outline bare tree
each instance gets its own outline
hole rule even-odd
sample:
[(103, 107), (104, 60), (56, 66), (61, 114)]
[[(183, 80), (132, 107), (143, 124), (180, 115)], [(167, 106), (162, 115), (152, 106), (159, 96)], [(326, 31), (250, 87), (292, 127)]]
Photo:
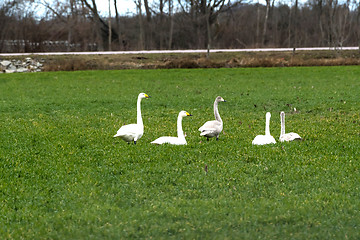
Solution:
[(266, 45), (266, 36), (268, 25), (268, 21), (270, 6), (270, 0), (266, 0), (266, 9), (264, 23), (262, 38), (262, 45)]
[(343, 47), (344, 43), (347, 41), (350, 36), (352, 32), (348, 30), (351, 29), (354, 22), (353, 17), (354, 19), (355, 15), (351, 16), (350, 11), (350, 4), (351, 4), (350, 0), (346, 0), (339, 8), (337, 12), (336, 21), (335, 31), (336, 41), (336, 45), (340, 47)]
[(357, 12), (356, 15), (356, 26), (357, 24), (356, 30), (357, 40), (357, 44), (359, 48), (359, 53), (360, 51), (360, 2), (356, 2), (356, 0), (354, 0), (354, 4), (356, 7)]
[(322, 45), (321, 43), (323, 42), (325, 38), (325, 34), (322, 21), (323, 13), (323, 0), (317, 0), (318, 2), (317, 6), (317, 10), (318, 22), (321, 35), (320, 42), (321, 40), (320, 45)]
[(169, 34), (168, 49), (172, 49), (173, 35), (174, 24), (173, 15), (173, 0), (168, 0), (169, 11), (169, 15), (170, 27)]
[[(39, 3), (45, 7), (53, 13), (60, 21), (64, 23), (68, 30), (67, 37), (68, 44), (67, 47), (67, 51), (71, 50), (70, 46), (72, 41), (74, 24), (74, 15), (76, 14), (74, 10), (74, 0), (69, 0), (69, 2), (64, 5), (60, 3), (60, 2), (56, 0), (51, 3), (48, 1), (44, 0), (40, 0)], [(68, 14), (68, 8), (70, 8), (70, 14)]]
[(120, 47), (120, 48), (124, 47), (122, 43), (122, 39), (121, 35), (122, 35), (121, 31), (120, 20), (117, 4), (117, 0), (114, 0), (115, 16), (116, 26), (119, 37), (118, 38), (118, 43)]
[(5, 42), (9, 37), (10, 33), (12, 16), (11, 9), (15, 6), (15, 2), (6, 2), (8, 3), (3, 3), (0, 7), (0, 23), (2, 27), (0, 29), (0, 52), (7, 52), (10, 50), (12, 50), (7, 46), (9, 45)]
[(295, 10), (294, 17), (294, 25), (293, 23), (294, 31), (294, 39), (293, 46), (294, 52), (295, 50), (298, 46), (298, 26), (299, 28), (298, 21), (298, 17), (299, 19), (298, 12), (298, 0), (295, 0), (295, 7), (294, 12)]
[(142, 50), (143, 50), (145, 46), (144, 41), (144, 34), (145, 36), (143, 23), (142, 8), (142, 1), (140, 0), (134, 0), (135, 5), (136, 3), (137, 11), (138, 11), (137, 13), (139, 20), (139, 42), (138, 47)]
[(98, 47), (100, 51), (104, 51), (107, 41), (107, 37), (108, 29), (104, 28), (105, 25), (103, 21), (100, 17), (98, 12), (97, 7), (95, 0), (90, 0), (92, 1), (92, 5), (87, 1), (89, 0), (81, 0), (92, 13), (93, 15), (93, 21), (94, 21), (96, 26), (96, 30), (98, 41)]
[(327, 11), (326, 13), (327, 21), (327, 25), (328, 29), (327, 30), (328, 36), (327, 40), (328, 44), (328, 46), (334, 46), (334, 18), (336, 13), (337, 5), (337, 0), (326, 0)]
[(257, 14), (256, 29), (256, 47), (259, 47), (259, 45), (260, 39), (259, 41), (260, 35), (260, 5), (261, 7), (259, 0), (258, 0), (257, 5)]
[(112, 47), (111, 49), (112, 40), (112, 36), (111, 21), (111, 13), (110, 0), (108, 0), (108, 15), (109, 13), (108, 22), (108, 27), (109, 25), (108, 29), (109, 33), (108, 34), (108, 50), (111, 51)]
[(143, 0), (145, 9), (146, 16), (146, 20), (145, 37), (145, 47), (148, 49), (152, 49), (153, 47), (153, 34), (152, 17), (152, 9), (150, 8), (148, 0)]
[[(102, 51), (109, 48), (108, 43), (109, 27), (107, 23), (100, 17), (95, 0), (91, 0), (89, 3), (90, 0), (81, 0), (82, 3), (91, 11), (92, 15), (92, 20), (94, 21), (96, 28), (96, 30), (98, 41), (97, 41), (99, 45), (98, 50)], [(111, 32), (112, 33), (111, 40), (114, 41), (118, 39), (118, 35), (114, 29), (112, 29)]]
[(215, 22), (217, 21), (219, 14), (226, 10), (225, 6), (230, 6), (230, 0), (189, 0), (183, 4), (180, 0), (179, 2), (184, 12), (188, 14), (192, 20), (193, 25), (198, 35), (198, 40), (204, 39), (205, 41), (203, 42), (209, 53), (211, 46), (212, 37), (211, 29)]

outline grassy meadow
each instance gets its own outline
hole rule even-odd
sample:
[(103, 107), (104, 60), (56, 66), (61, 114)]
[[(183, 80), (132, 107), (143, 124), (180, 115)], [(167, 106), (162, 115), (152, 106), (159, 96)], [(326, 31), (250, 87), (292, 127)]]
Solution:
[[(341, 67), (305, 67), (283, 68), (136, 70), (105, 71), (51, 72), (20, 74), (0, 74), (0, 239), (132, 239), (137, 238), (172, 239), (360, 239), (360, 66)], [(253, 147), (252, 138), (265, 132), (265, 114), (268, 110), (272, 115), (270, 129), (276, 140), (280, 133), (280, 111), (286, 112), (286, 132), (295, 132), (303, 137), (303, 141)], [(136, 100), (140, 91), (149, 94), (151, 98), (142, 100), (141, 106), (145, 130), (143, 137), (134, 145), (112, 137), (122, 124), (136, 123)], [(197, 129), (206, 121), (213, 119), (213, 101), (218, 94), (228, 101), (219, 105), (219, 111), (224, 123), (224, 130), (218, 141), (201, 138)], [(184, 109), (194, 116), (182, 119), (188, 146), (150, 145), (151, 141), (161, 136), (175, 136), (177, 113)]]

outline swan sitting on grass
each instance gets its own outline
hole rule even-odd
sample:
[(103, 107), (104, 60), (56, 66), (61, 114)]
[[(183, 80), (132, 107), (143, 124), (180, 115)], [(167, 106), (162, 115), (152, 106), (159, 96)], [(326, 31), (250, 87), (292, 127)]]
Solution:
[(198, 129), (201, 133), (200, 132), (200, 136), (204, 136), (208, 138), (206, 139), (209, 140), (209, 138), (216, 137), (216, 140), (218, 140), (219, 135), (223, 129), (223, 122), (220, 116), (218, 109), (218, 103), (221, 102), (227, 102), (221, 97), (219, 96), (215, 99), (214, 104), (214, 110), (215, 120), (211, 121), (208, 121), (202, 126)]
[(174, 145), (185, 145), (187, 144), (184, 133), (182, 129), (182, 121), (183, 117), (189, 116), (193, 116), (192, 115), (185, 111), (180, 111), (178, 115), (177, 124), (177, 132), (178, 136), (176, 137), (172, 137), (168, 136), (160, 137), (150, 143), (155, 144), (164, 144), (166, 143)]
[(141, 114), (141, 108), (140, 104), (142, 99), (145, 98), (149, 98), (150, 96), (144, 93), (140, 93), (138, 96), (137, 103), (137, 123), (135, 124), (130, 124), (122, 126), (117, 132), (114, 136), (115, 137), (119, 137), (125, 141), (129, 143), (133, 141), (135, 145), (138, 139), (139, 140), (142, 136), (144, 132), (144, 127)]
[(270, 120), (271, 116), (270, 112), (267, 112), (266, 115), (266, 122), (265, 135), (257, 135), (252, 142), (253, 145), (262, 145), (274, 143), (275, 144), (276, 142), (273, 136), (271, 136), (270, 131)]
[(285, 133), (285, 113), (283, 111), (280, 113), (281, 125), (281, 131), (279, 139), (280, 142), (288, 141), (299, 140), (303, 139), (299, 136), (299, 134), (293, 132), (287, 133)]

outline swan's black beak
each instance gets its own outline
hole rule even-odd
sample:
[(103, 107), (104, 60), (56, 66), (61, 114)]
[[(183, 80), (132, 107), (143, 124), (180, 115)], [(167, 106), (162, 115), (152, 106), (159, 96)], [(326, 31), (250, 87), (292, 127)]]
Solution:
[(224, 102), (227, 102), (225, 99)]

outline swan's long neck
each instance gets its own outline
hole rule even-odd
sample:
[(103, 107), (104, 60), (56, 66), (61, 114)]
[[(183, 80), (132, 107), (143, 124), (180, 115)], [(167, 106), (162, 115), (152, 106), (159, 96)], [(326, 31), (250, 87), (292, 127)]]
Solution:
[(265, 131), (265, 135), (270, 135), (270, 115), (266, 115), (266, 124)]
[(182, 119), (183, 117), (179, 114), (177, 121), (177, 132), (178, 138), (182, 138), (185, 139), (185, 138), (182, 128)]
[(216, 120), (220, 122), (222, 122), (222, 120), (219, 113), (218, 108), (218, 101), (215, 100), (214, 105), (214, 115)]
[(143, 123), (141, 113), (141, 99), (142, 98), (138, 97), (137, 104), (137, 124), (141, 126), (143, 126)]
[(284, 135), (285, 133), (285, 114), (281, 114), (280, 117), (281, 115), (281, 132), (280, 136)]

